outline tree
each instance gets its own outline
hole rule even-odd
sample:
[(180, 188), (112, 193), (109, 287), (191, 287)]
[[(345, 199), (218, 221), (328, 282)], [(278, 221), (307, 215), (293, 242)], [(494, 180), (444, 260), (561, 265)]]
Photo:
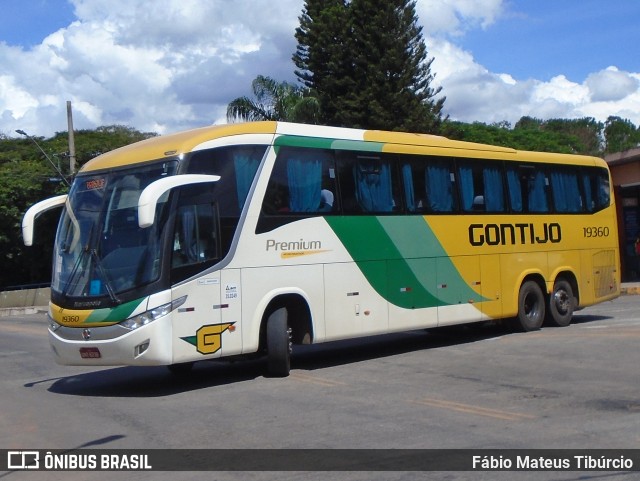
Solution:
[(526, 150), (569, 153), (602, 156), (602, 136), (603, 124), (590, 117), (578, 119), (557, 119), (543, 120), (525, 116), (520, 119), (513, 128), (506, 122), (488, 125), (483, 123), (477, 122), (470, 124), (459, 122), (447, 121), (443, 123), (442, 134), (453, 139), (509, 147), (521, 150)]
[(252, 83), (252, 88), (254, 99), (247, 97), (239, 97), (230, 102), (227, 108), (227, 117), (229, 121), (239, 119), (244, 121), (275, 120), (308, 123), (317, 123), (318, 105), (316, 99), (310, 95), (308, 90), (285, 82), (279, 82), (269, 77), (260, 75)]
[(634, 124), (630, 120), (621, 118), (616, 116), (610, 116), (605, 123), (605, 129), (604, 127), (606, 145), (605, 149), (607, 153), (621, 152), (627, 150), (640, 146), (640, 127), (636, 128)]
[[(0, 135), (0, 223), (0, 288), (8, 286), (49, 282), (51, 275), (52, 246), (60, 211), (56, 209), (39, 216), (35, 225), (34, 245), (28, 248), (23, 245), (21, 234), (21, 223), (23, 215), (30, 206), (43, 199), (67, 192), (67, 186), (61, 182), (56, 172), (30, 139), (19, 138), (15, 139)], [(77, 159), (79, 165), (100, 154), (158, 134), (152, 133), (143, 133), (126, 126), (113, 125), (98, 128), (94, 130), (78, 130), (75, 134)], [(59, 162), (62, 171), (68, 166), (67, 132), (60, 132), (51, 138), (35, 137), (34, 139), (54, 162)]]
[(298, 42), (293, 60), (298, 69), (295, 73), (299, 80), (308, 88), (312, 90), (319, 103), (321, 123), (339, 126), (348, 126), (347, 120), (340, 117), (344, 111), (342, 97), (347, 92), (355, 91), (355, 80), (353, 76), (352, 60), (348, 51), (349, 23), (345, 0), (307, 0), (301, 16), (299, 17), (300, 25), (296, 30), (295, 36)]
[[(107, 126), (101, 126), (91, 130), (87, 129), (75, 130), (75, 142), (77, 167), (80, 167), (93, 158), (101, 154), (129, 144), (157, 136), (157, 133), (149, 132), (141, 132), (131, 127), (120, 125), (109, 125)], [(58, 132), (50, 139), (45, 142), (54, 155), (65, 159), (62, 165), (68, 165), (68, 132)]]
[(433, 59), (428, 59), (421, 28), (418, 24), (414, 0), (307, 0), (296, 33), (298, 44), (293, 60), (297, 68), (295, 73), (303, 84), (314, 92), (319, 101), (322, 123), (340, 126), (374, 129), (399, 130), (423, 132), (437, 132), (440, 126), (445, 98), (435, 99), (442, 90), (431, 86), (435, 76), (430, 72)]

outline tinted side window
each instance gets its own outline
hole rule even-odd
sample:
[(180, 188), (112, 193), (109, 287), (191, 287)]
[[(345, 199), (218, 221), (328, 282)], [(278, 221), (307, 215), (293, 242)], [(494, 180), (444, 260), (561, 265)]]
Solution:
[(333, 156), (330, 151), (316, 149), (294, 148), (282, 147), (279, 152), (269, 182), (266, 194), (263, 203), (263, 213), (270, 215), (301, 215), (315, 214), (322, 215), (337, 211), (338, 207), (336, 200), (335, 171)]
[(507, 184), (510, 203), (512, 212), (535, 213), (545, 213), (550, 212), (548, 194), (549, 196), (549, 180), (546, 173), (540, 166), (526, 165), (507, 166)]
[(584, 193), (585, 207), (588, 212), (595, 212), (609, 206), (610, 202), (610, 189), (608, 172), (604, 169), (600, 168), (584, 168), (581, 175), (582, 188)]
[(454, 163), (453, 159), (422, 156), (402, 156), (400, 162), (400, 170), (404, 192), (404, 203), (408, 213), (444, 213), (453, 212), (456, 208)]
[(551, 188), (555, 211), (561, 213), (569, 213), (582, 212), (584, 204), (579, 186), (577, 169), (572, 170), (564, 168), (553, 167), (550, 172)]
[(391, 156), (369, 152), (340, 151), (337, 156), (337, 169), (340, 186), (340, 192), (343, 210), (344, 214), (373, 213), (391, 213), (402, 209), (402, 202), (399, 194), (400, 190), (396, 166)]
[(189, 159), (186, 173), (196, 173), (218, 175), (222, 178), (211, 187), (216, 193), (220, 208), (221, 216), (239, 216), (247, 197), (250, 188), (266, 149), (265, 145), (248, 145), (246, 146), (233, 146), (194, 152)]
[(502, 176), (502, 164), (497, 162), (494, 164), (464, 161), (460, 161), (458, 169), (458, 178), (462, 210), (466, 212), (504, 212), (506, 207), (504, 196), (504, 186)]
[(453, 168), (453, 159), (434, 159), (428, 162), (425, 172), (426, 194), (428, 209), (433, 212), (452, 212), (456, 209), (455, 190), (455, 176)]

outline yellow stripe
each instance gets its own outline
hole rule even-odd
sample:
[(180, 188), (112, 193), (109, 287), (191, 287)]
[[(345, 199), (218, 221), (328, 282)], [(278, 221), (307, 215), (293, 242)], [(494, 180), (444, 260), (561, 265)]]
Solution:
[(152, 138), (117, 149), (99, 156), (85, 164), (80, 173), (106, 169), (168, 157), (172, 158), (180, 154), (192, 151), (197, 145), (210, 140), (223, 137), (244, 134), (264, 134), (274, 133), (276, 128), (276, 122), (261, 122), (255, 123), (230, 124), (219, 126), (212, 126), (191, 130), (169, 135)]
[(289, 258), (298, 257), (328, 252), (330, 250), (315, 250), (311, 251), (298, 251), (282, 252), (281, 254), (281, 258), (285, 259)]
[(334, 387), (343, 385), (347, 385), (341, 382), (315, 377), (297, 372), (294, 372), (289, 376), (293, 379), (297, 381), (328, 387)]
[(419, 404), (428, 406), (442, 408), (450, 410), (500, 419), (513, 421), (531, 419), (535, 419), (535, 416), (522, 413), (516, 413), (471, 405), (450, 401), (427, 398), (422, 398), (424, 399), (409, 401), (414, 404)]
[(54, 303), (50, 303), (49, 312), (50, 316), (59, 324), (66, 326), (70, 326), (79, 325), (85, 322), (87, 319), (94, 311), (93, 309), (87, 310), (78, 310), (66, 309), (56, 305)]

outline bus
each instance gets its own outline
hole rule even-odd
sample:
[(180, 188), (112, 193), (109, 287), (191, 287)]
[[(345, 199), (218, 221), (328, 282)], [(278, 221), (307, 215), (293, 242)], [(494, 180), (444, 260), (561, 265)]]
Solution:
[(195, 361), (255, 355), (266, 357), (267, 372), (274, 377), (290, 374), (292, 346), (397, 332), (488, 321), (508, 323), (525, 332), (547, 325), (568, 326), (575, 310), (617, 297), (621, 291), (616, 213), (610, 174), (604, 160), (586, 156), (519, 151), (509, 148), (450, 140), (440, 136), (273, 122), (258, 122), (207, 127), (145, 140), (95, 157), (79, 169), (68, 194), (41, 201), (26, 212), (22, 225), (25, 244), (31, 245), (36, 215), (55, 207), (63, 207), (56, 235), (52, 266), (49, 337), (56, 362), (68, 365), (165, 365), (175, 372), (187, 371)]

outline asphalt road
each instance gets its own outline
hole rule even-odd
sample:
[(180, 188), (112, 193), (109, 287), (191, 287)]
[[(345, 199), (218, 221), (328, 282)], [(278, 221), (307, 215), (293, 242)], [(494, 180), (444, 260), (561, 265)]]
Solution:
[[(417, 332), (305, 347), (294, 352), (291, 375), (285, 379), (266, 378), (262, 361), (201, 363), (188, 378), (176, 378), (164, 368), (82, 368), (56, 365), (49, 350), (44, 314), (0, 318), (0, 449), (74, 449), (83, 447), (113, 449), (170, 448), (453, 448), (457, 449), (508, 448), (636, 449), (640, 447), (640, 316), (640, 296), (627, 296), (578, 312), (568, 328), (547, 328), (531, 333), (510, 333), (495, 326), (434, 333)], [(640, 479), (640, 473), (537, 472), (424, 472), (263, 473), (259, 472), (158, 473), (52, 473), (12, 471), (0, 474), (2, 481), (30, 479), (215, 479), (344, 480), (387, 479), (507, 480), (512, 479)]]

